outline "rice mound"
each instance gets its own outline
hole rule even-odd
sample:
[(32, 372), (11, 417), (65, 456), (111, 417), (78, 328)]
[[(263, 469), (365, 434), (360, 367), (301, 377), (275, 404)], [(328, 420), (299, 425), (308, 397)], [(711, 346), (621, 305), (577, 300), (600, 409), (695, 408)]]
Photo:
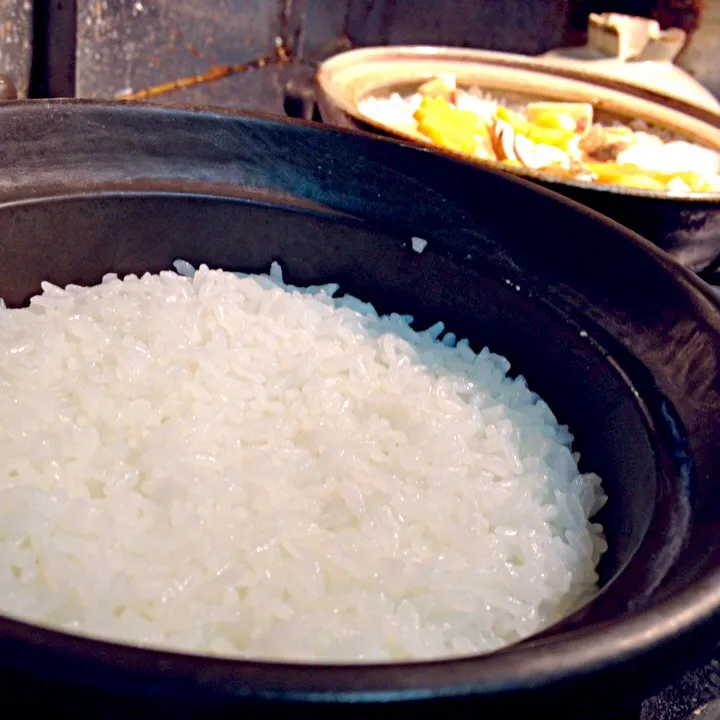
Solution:
[(336, 286), (299, 289), (285, 285), (276, 265), (269, 276), (245, 276), (177, 262), (177, 271), (123, 279), (108, 274), (99, 286), (59, 288), (47, 283), (26, 309), (0, 309), (0, 611), (15, 618), (119, 642), (225, 656), (318, 661), (380, 661), (457, 656), (490, 651), (534, 633), (571, 610), (596, 590), (596, 564), (606, 547), (601, 526), (589, 520), (605, 500), (597, 475), (579, 473), (569, 432), (521, 378), (508, 378), (509, 361), (484, 349), (478, 354), (439, 325), (416, 333), (408, 316), (378, 316), (373, 307), (349, 296), (335, 298)]

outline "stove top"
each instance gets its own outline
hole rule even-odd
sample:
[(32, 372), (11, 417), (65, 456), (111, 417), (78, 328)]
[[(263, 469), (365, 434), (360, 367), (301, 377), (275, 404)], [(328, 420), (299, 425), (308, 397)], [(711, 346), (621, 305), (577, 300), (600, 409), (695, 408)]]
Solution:
[(642, 705), (637, 716), (638, 720), (720, 720), (720, 650), (717, 650), (714, 657), (704, 666), (686, 673), (676, 682), (657, 695), (646, 700)]

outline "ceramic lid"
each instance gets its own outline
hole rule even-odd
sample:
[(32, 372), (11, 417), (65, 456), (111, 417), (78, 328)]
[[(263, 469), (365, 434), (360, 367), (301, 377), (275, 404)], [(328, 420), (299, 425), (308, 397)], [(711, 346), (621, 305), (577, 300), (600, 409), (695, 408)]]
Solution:
[(584, 73), (612, 78), (671, 97), (676, 98), (705, 109), (720, 113), (720, 103), (707, 89), (674, 63), (687, 38), (685, 32), (679, 28), (661, 29), (659, 23), (655, 20), (616, 13), (590, 13), (588, 25), (588, 42), (584, 47), (560, 48), (538, 56), (544, 61), (561, 67), (582, 69)]

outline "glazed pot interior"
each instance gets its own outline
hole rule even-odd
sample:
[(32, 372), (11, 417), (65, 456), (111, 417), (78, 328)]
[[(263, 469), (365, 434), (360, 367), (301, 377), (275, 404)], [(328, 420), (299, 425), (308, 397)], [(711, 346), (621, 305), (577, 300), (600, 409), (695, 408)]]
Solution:
[(58, 285), (98, 283), (106, 272), (139, 274), (169, 269), (176, 258), (232, 270), (266, 272), (272, 260), (280, 261), (290, 283), (301, 285), (339, 282), (342, 290), (374, 304), (379, 311), (412, 314), (419, 329), (441, 320), (460, 337), (468, 337), (477, 352), (485, 345), (511, 359), (514, 374), (522, 374), (576, 436), (576, 449), (582, 453), (581, 468), (600, 474), (610, 500), (597, 519), (605, 526), (609, 548), (600, 567), (601, 585), (607, 585), (628, 563), (644, 539), (656, 506), (658, 470), (654, 446), (658, 441), (632, 380), (618, 367), (621, 357), (589, 320), (581, 327), (569, 322), (502, 276), (483, 275), (447, 260), (430, 248), (421, 254), (402, 246), (402, 238), (355, 220), (250, 201), (180, 195), (107, 195), (7, 206), (0, 214), (4, 240), (0, 253), (0, 294), (10, 306), (20, 306), (48, 280)]

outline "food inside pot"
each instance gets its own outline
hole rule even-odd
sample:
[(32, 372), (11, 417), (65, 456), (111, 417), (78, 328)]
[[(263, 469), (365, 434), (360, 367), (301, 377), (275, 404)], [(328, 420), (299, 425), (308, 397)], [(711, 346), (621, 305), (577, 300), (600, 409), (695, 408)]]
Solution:
[(436, 145), (452, 151), (483, 160), (497, 161), (507, 165), (551, 172), (565, 178), (623, 187), (674, 193), (709, 192), (720, 191), (720, 154), (668, 132), (653, 128), (641, 120), (626, 122), (600, 119), (590, 103), (541, 101), (537, 102), (507, 103), (488, 96), (476, 88), (465, 90), (458, 87), (454, 75), (442, 75), (423, 83), (415, 93), (404, 96), (395, 92), (388, 98), (370, 97), (360, 102), (359, 109), (367, 117), (400, 130), (417, 134)]
[(27, 308), (0, 310), (0, 552), (0, 612), (32, 622), (132, 644), (225, 656), (332, 662), (437, 658), (491, 651), (545, 628), (596, 593), (598, 559), (607, 547), (601, 526), (591, 519), (606, 500), (598, 475), (580, 472), (571, 434), (521, 378), (508, 376), (510, 361), (485, 349), (478, 353), (439, 323), (417, 332), (409, 316), (378, 314), (372, 306), (348, 295), (337, 296), (338, 285), (304, 288), (286, 285), (276, 264), (269, 275), (239, 275), (177, 261), (176, 272), (121, 278), (109, 274), (95, 287), (44, 285)]

